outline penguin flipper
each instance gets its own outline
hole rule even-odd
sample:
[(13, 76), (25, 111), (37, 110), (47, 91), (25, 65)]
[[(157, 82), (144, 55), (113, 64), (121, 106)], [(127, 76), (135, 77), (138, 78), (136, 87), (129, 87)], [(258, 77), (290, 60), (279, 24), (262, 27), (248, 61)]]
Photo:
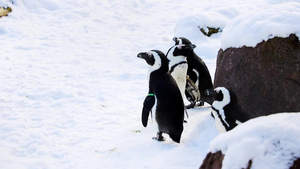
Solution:
[(151, 95), (148, 95), (145, 99), (143, 105), (144, 105), (142, 111), (142, 123), (145, 128), (147, 126), (148, 118), (149, 115), (155, 103), (155, 97)]

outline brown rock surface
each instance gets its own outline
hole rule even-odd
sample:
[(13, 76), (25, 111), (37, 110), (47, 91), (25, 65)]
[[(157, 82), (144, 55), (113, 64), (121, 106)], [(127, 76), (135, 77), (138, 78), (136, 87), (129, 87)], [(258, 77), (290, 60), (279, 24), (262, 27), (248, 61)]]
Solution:
[(236, 92), (240, 104), (246, 111), (250, 112), (255, 116), (266, 115), (281, 112), (300, 112), (300, 106), (299, 102), (300, 94), (300, 47), (299, 38), (292, 34), (286, 38), (280, 38), (276, 37), (260, 43), (255, 47), (229, 48), (224, 51), (221, 49), (218, 54), (214, 85), (216, 87), (223, 86), (231, 89)]
[(224, 156), (221, 151), (217, 151), (219, 152), (213, 153), (209, 152), (205, 158), (201, 166), (200, 165), (200, 169), (220, 169), (222, 168), (222, 164), (224, 157)]
[(295, 160), (293, 164), (294, 165), (289, 168), (291, 169), (300, 169), (300, 158), (299, 158)]

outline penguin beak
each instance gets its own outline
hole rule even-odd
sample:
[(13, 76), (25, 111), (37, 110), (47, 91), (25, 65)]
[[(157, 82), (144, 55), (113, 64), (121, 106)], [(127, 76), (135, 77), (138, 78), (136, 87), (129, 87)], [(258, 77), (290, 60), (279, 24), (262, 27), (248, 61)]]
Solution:
[(173, 40), (176, 44), (178, 38), (176, 36), (175, 38), (174, 36)]
[(138, 54), (137, 57), (139, 58), (146, 59), (144, 58), (148, 55), (147, 54), (146, 52), (142, 52)]
[(194, 44), (190, 44), (190, 45), (192, 49), (196, 48), (196, 45)]
[(215, 91), (212, 89), (207, 89), (204, 94), (208, 96), (216, 97), (215, 96), (217, 95), (216, 91)]

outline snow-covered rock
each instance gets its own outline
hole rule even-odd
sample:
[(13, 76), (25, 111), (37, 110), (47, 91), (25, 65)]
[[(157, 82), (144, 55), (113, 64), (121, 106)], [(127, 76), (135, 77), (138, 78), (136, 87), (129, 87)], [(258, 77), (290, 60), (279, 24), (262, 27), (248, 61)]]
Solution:
[[(215, 158), (211, 163), (214, 161), (218, 163), (221, 158), (222, 162), (222, 169), (240, 169), (248, 167), (252, 169), (272, 169), (276, 168), (281, 169), (289, 169), (294, 163), (294, 161), (300, 158), (300, 140), (299, 136), (300, 132), (299, 124), (300, 118), (300, 113), (280, 113), (277, 114), (256, 118), (242, 124), (227, 133), (221, 134), (211, 142), (208, 150), (211, 154), (206, 158), (214, 156)], [(206, 164), (202, 164), (202, 166), (209, 166)], [(214, 152), (220, 155), (213, 155)], [(217, 152), (222, 152), (223, 156)]]

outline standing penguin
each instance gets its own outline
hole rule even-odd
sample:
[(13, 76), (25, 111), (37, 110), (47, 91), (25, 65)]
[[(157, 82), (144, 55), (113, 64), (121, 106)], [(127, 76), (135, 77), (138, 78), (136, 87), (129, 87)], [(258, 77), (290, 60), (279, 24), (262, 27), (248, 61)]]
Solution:
[(242, 123), (252, 118), (252, 117), (249, 113), (244, 110), (239, 106), (236, 94), (231, 90), (228, 89), (224, 87), (218, 87), (213, 90), (206, 90), (205, 94), (213, 97), (214, 101), (212, 105), (212, 116), (214, 117), (216, 126), (219, 132), (222, 133), (226, 132), (233, 129), (233, 128)]
[[(193, 50), (196, 46), (197, 45), (192, 44), (189, 40), (183, 37), (174, 37), (173, 40), (175, 43), (175, 45), (190, 45), (193, 47), (188, 49), (190, 50), (184, 49), (182, 49), (181, 54), (187, 57), (188, 67), (187, 74), (190, 80), (192, 80), (198, 88), (200, 92), (201, 97), (200, 100), (200, 105), (204, 105), (203, 104), (204, 101), (210, 104), (212, 104), (212, 98), (209, 96), (205, 96), (204, 94), (205, 90), (214, 88), (213, 87), (213, 85), (211, 77), (208, 69), (206, 65), (203, 60), (199, 57), (197, 55)], [(196, 101), (191, 102), (191, 108), (197, 105), (195, 102), (198, 102), (198, 100), (194, 100)], [(192, 99), (187, 99), (190, 100)]]
[(149, 113), (156, 101), (156, 113), (155, 117), (158, 127), (157, 137), (154, 138), (160, 141), (164, 141), (163, 133), (167, 133), (174, 142), (180, 143), (181, 135), (183, 131), (184, 113), (184, 106), (182, 97), (179, 89), (175, 81), (169, 72), (168, 62), (170, 62), (165, 55), (161, 51), (155, 50), (150, 50), (152, 51), (140, 53), (136, 56), (145, 60), (149, 66), (148, 76), (149, 80), (149, 94), (145, 99), (142, 114), (142, 124), (146, 128), (148, 119)]
[[(186, 51), (192, 51), (195, 46), (192, 44), (187, 44), (189, 45), (183, 44), (178, 44), (180, 45), (175, 45), (170, 48), (167, 53), (167, 55), (166, 55), (170, 62), (169, 63), (169, 71), (176, 82), (180, 90), (180, 91), (184, 101), (186, 97), (185, 92), (186, 86), (188, 65)], [(199, 95), (200, 97), (200, 92)]]

